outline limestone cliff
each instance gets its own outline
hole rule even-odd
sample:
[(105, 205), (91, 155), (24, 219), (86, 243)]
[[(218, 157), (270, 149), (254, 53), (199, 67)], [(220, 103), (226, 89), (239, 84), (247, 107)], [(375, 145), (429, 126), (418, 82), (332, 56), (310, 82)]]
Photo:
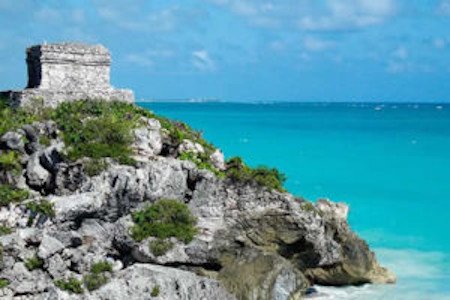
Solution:
[[(366, 243), (351, 231), (347, 223), (348, 206), (324, 200), (313, 203), (294, 197), (278, 185), (279, 174), (265, 170), (253, 171), (238, 160), (224, 161), (223, 154), (182, 123), (173, 122), (128, 104), (113, 103), (107, 104), (80, 101), (52, 110), (33, 114), (3, 107), (4, 115), (21, 114), (21, 121), (11, 124), (2, 123), (0, 134), (0, 218), (1, 232), (0, 296), (6, 299), (278, 299), (301, 299), (310, 285), (317, 284), (341, 286), (368, 283), (393, 283), (396, 277), (379, 265)], [(187, 207), (195, 222), (192, 238), (184, 238), (169, 226), (165, 232), (154, 230), (159, 223), (151, 223), (159, 217), (145, 210), (160, 203), (162, 199), (170, 199)], [(106, 124), (118, 129), (104, 135), (96, 129)], [(176, 214), (167, 216), (177, 222), (191, 220), (180, 217), (181, 209)], [(136, 229), (138, 225), (147, 230), (150, 234), (137, 237)], [(123, 133), (121, 125), (127, 122), (131, 124)]]

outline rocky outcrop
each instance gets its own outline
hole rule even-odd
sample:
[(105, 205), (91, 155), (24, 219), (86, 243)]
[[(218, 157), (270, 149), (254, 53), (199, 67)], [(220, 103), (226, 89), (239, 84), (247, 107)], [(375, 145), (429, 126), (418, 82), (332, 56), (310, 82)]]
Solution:
[[(135, 166), (125, 166), (109, 160), (109, 167), (95, 176), (88, 176), (84, 170), (85, 160), (69, 162), (64, 159), (64, 145), (50, 123), (36, 123), (31, 126), (6, 133), (0, 139), (1, 151), (16, 151), (21, 154), (22, 172), (12, 175), (14, 184), (30, 190), (29, 199), (0, 208), (0, 225), (13, 227), (13, 232), (0, 237), (0, 242), (3, 246), (0, 278), (8, 281), (8, 285), (0, 291), (0, 297), (23, 299), (151, 299), (150, 293), (161, 299), (300, 299), (311, 284), (336, 285), (336, 286), (369, 283), (389, 283), (395, 281), (395, 276), (387, 270), (379, 266), (368, 245), (350, 230), (347, 222), (348, 206), (323, 199), (314, 204), (294, 197), (290, 194), (247, 183), (240, 184), (228, 179), (223, 179), (187, 160), (178, 160), (173, 152), (164, 154), (164, 138), (160, 123), (155, 119), (146, 118), (143, 126), (134, 130), (134, 154), (137, 162)], [(197, 233), (192, 241), (185, 243), (174, 238), (170, 240), (172, 247), (164, 253), (156, 255), (148, 248), (154, 236), (140, 241), (134, 239), (130, 233), (133, 225), (132, 213), (162, 199), (169, 198), (185, 203), (197, 220)], [(84, 295), (72, 294), (54, 285), (57, 280), (84, 280), (96, 262), (107, 261), (113, 267), (105, 273), (105, 284), (92, 292), (82, 287)], [(27, 203), (44, 199), (53, 204), (54, 215), (46, 215), (41, 211), (32, 211)], [(193, 141), (183, 141), (177, 152), (202, 151)], [(213, 152), (216, 169), (223, 170), (225, 166), (222, 152)], [(30, 268), (30, 258), (42, 261), (37, 268)], [(50, 141), (44, 145), (38, 141), (44, 136)], [(29, 137), (25, 143), (21, 136)], [(1, 184), (7, 183), (3, 177)]]

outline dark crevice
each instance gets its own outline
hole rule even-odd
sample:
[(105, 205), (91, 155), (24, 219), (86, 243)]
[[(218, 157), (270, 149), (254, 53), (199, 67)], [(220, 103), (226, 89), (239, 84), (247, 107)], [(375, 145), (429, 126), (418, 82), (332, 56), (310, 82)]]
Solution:
[(280, 244), (279, 251), (278, 251), (280, 255), (288, 259), (294, 259), (299, 262), (299, 267), (303, 269), (312, 267), (317, 266), (320, 260), (320, 256), (316, 252), (313, 244), (302, 237), (298, 240), (293, 243), (289, 244)]
[(182, 262), (174, 262), (170, 263), (160, 264), (161, 265), (169, 267), (178, 268), (182, 268), (184, 267), (189, 269), (192, 268), (200, 268), (211, 271), (215, 271), (217, 272), (221, 270), (223, 266), (218, 263), (214, 262), (202, 263), (199, 264)]

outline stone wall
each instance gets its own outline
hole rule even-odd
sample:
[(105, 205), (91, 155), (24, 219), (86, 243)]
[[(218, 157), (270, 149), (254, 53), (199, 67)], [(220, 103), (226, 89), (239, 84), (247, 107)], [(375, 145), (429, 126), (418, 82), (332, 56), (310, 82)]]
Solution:
[(132, 90), (116, 90), (110, 84), (110, 74), (111, 56), (108, 50), (104, 46), (68, 43), (60, 44), (46, 44), (33, 46), (27, 49), (28, 83), (26, 89), (21, 91), (13, 91), (1, 92), (0, 95), (9, 99), (11, 105), (16, 106), (25, 106), (33, 104), (33, 99), (38, 98), (47, 106), (55, 106), (61, 102), (82, 99), (94, 99), (115, 100), (129, 102), (134, 102), (134, 96)]

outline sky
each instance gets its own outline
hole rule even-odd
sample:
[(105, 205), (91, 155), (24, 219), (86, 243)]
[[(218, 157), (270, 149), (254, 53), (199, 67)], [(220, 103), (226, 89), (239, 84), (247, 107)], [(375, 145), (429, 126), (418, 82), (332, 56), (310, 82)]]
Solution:
[(22, 89), (26, 83), (25, 48), (34, 44), (71, 41), (106, 45), (112, 53), (112, 84), (117, 87), (134, 89), (137, 100), (196, 99), (214, 99), (226, 101), (379, 101), (406, 102), (450, 102), (450, 0), (201, 0), (0, 0), (0, 89)]

